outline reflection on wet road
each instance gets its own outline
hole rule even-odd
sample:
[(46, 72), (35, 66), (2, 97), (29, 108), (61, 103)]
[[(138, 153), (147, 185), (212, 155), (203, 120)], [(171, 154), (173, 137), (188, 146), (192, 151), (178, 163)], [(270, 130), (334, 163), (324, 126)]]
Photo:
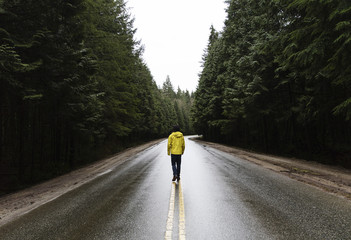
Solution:
[[(175, 204), (177, 203), (179, 207), (179, 211), (178, 238), (175, 239), (184, 240), (186, 239), (185, 222), (185, 215), (184, 202), (183, 193), (181, 185), (181, 181), (177, 182), (172, 182), (171, 193), (167, 223), (166, 227), (165, 240), (169, 240), (173, 239), (174, 223), (175, 214), (174, 216), (175, 208)], [(177, 201), (176, 198), (177, 194), (179, 196)]]
[(181, 182), (171, 183), (172, 174), (170, 158), (166, 153), (166, 140), (138, 154), (121, 165), (90, 182), (38, 208), (16, 220), (0, 227), (0, 239), (241, 239), (351, 239), (351, 202), (326, 193), (245, 161), (186, 139), (186, 149), (182, 159), (182, 167)]

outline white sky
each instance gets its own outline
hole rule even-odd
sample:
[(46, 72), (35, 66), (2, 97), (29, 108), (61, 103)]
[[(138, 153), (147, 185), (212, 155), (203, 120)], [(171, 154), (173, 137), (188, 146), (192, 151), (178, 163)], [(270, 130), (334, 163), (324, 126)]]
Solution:
[(183, 90), (195, 91), (198, 83), (198, 75), (201, 71), (201, 62), (203, 53), (207, 46), (211, 23), (217, 31), (221, 31), (224, 25), (224, 21), (226, 17), (226, 5), (223, 0), (127, 0), (127, 6), (132, 17), (135, 19), (134, 26), (137, 30), (135, 38), (140, 40), (145, 49), (143, 58), (150, 70), (152, 75), (158, 86), (162, 86), (168, 74), (176, 92), (179, 87)]

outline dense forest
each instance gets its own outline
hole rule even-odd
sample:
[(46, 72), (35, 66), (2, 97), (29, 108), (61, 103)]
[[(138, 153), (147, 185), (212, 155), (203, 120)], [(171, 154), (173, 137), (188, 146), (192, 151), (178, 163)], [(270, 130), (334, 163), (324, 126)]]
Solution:
[(235, 0), (227, 1), (227, 16), (223, 30), (219, 32), (211, 27), (208, 45), (203, 56), (203, 67), (195, 94), (174, 88), (168, 75), (162, 86), (157, 86), (147, 65), (142, 59), (143, 49), (139, 40), (135, 39), (133, 23), (124, 0), (0, 0), (0, 191), (12, 190), (53, 177), (133, 145), (152, 139), (166, 137), (174, 124), (179, 124), (185, 134), (196, 132), (208, 140), (216, 141), (265, 152), (283, 154), (351, 167), (351, 2), (347, 0)]
[(193, 114), (195, 130), (209, 140), (218, 141), (264, 152), (283, 154), (351, 167), (351, 0), (344, 0), (232, 0), (227, 2), (227, 16), (223, 31), (219, 32), (211, 27), (208, 45), (203, 58), (203, 68), (195, 95)]
[(185, 134), (193, 132), (189, 118), (192, 101), (192, 96), (188, 91), (174, 90), (170, 78), (165, 79), (163, 86), (158, 87), (142, 57), (143, 50), (139, 40), (134, 39), (133, 21), (123, 0), (0, 0), (0, 183), (1, 190), (11, 190), (53, 177), (130, 146), (149, 140), (167, 136), (174, 125), (178, 123)]

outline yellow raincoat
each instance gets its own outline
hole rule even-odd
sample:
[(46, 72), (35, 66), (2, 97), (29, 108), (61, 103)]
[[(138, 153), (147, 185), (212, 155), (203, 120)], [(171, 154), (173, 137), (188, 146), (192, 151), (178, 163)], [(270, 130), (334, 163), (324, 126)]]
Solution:
[(178, 132), (173, 132), (168, 138), (168, 145), (167, 149), (168, 155), (172, 154), (177, 155), (181, 155), (184, 153), (185, 147), (185, 143), (183, 134), (181, 132), (177, 131)]

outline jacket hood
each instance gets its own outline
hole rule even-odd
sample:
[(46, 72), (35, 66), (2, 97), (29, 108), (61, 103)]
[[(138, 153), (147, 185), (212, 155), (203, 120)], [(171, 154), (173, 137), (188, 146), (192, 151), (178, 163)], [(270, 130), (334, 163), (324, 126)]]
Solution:
[(180, 131), (174, 132), (171, 134), (178, 138), (180, 138), (184, 135), (180, 132), (178, 132)]

